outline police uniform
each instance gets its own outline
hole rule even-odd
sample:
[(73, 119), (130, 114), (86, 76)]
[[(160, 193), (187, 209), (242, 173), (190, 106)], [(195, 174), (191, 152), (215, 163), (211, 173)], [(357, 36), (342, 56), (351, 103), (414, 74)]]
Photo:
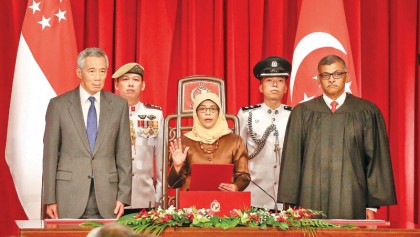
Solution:
[[(277, 197), (279, 175), (280, 169), (280, 156), (287, 123), (291, 110), (291, 108), (282, 104), (275, 110), (271, 109), (263, 103), (253, 106), (245, 107), (240, 110), (238, 114), (240, 125), (240, 134), (247, 146), (248, 154), (250, 157), (248, 164), (252, 181), (256, 183), (263, 189), (273, 197)], [(266, 194), (254, 184), (251, 182), (245, 191), (251, 191), (251, 205), (255, 207), (274, 209), (274, 201)], [(278, 151), (274, 151), (277, 143)]]
[[(126, 209), (137, 209), (153, 207), (159, 201), (162, 196), (162, 173), (163, 151), (163, 125), (164, 119), (161, 107), (139, 102), (137, 104), (129, 107), (130, 129), (132, 156), (132, 189), (131, 206), (126, 207)], [(139, 63), (127, 63), (118, 69), (111, 77), (117, 79), (127, 73), (139, 74), (143, 77), (144, 73), (144, 69)], [(125, 212), (130, 213), (135, 210), (129, 210)]]
[[(132, 145), (132, 189), (131, 208), (148, 208), (150, 204), (153, 208), (155, 202), (158, 202), (162, 195), (162, 177), (163, 133), (163, 126), (164, 118), (160, 107), (139, 102), (135, 105), (129, 107), (130, 119), (130, 130)], [(153, 179), (156, 174), (156, 183)]]
[[(264, 103), (255, 105), (244, 107), (239, 110), (238, 115), (240, 126), (240, 135), (246, 144), (249, 157), (248, 165), (252, 181), (244, 191), (251, 191), (251, 205), (254, 207), (274, 209), (278, 190), (281, 156), (281, 154), (286, 127), (292, 108), (283, 104), (274, 110), (270, 108)], [(261, 79), (265, 77), (276, 76), (288, 77), (291, 69), (290, 63), (285, 59), (278, 57), (269, 57), (258, 62), (254, 68), (254, 74), (257, 79)], [(281, 204), (277, 204), (278, 209), (282, 208)]]

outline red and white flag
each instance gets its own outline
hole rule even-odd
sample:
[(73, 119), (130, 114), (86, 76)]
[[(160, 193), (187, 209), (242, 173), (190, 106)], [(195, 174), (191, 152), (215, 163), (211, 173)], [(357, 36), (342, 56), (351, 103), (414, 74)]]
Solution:
[(43, 154), (43, 136), (45, 124), (45, 114), (48, 103), (51, 98), (76, 87), (79, 83), (75, 76), (77, 49), (71, 7), (69, 0), (29, 0), (23, 24), (17, 55), (10, 106), (6, 147), (6, 157), (21, 204), (29, 219), (39, 219), (41, 211), (42, 168)]
[(303, 0), (298, 25), (292, 64), (292, 71), (290, 79), (288, 103), (293, 106), (301, 102), (309, 100), (323, 93), (317, 81), (316, 77), (318, 73), (317, 68), (318, 63), (321, 58), (329, 54), (334, 54), (340, 56), (346, 63), (351, 82), (346, 83), (346, 91), (355, 95), (359, 95), (349, 37), (344, 8), (342, 0)]

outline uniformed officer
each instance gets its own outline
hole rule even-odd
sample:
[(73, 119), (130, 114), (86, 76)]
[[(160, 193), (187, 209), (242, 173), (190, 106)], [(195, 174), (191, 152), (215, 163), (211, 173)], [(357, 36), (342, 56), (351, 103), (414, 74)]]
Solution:
[(115, 80), (115, 88), (119, 93), (119, 95), (127, 100), (129, 105), (130, 127), (132, 154), (132, 191), (131, 206), (127, 207), (125, 213), (131, 213), (140, 211), (140, 209), (154, 207), (159, 201), (162, 195), (162, 173), (163, 151), (163, 124), (164, 118), (160, 107), (153, 105), (141, 102), (139, 98), (141, 91), (145, 90), (144, 69), (139, 63), (128, 63), (119, 68), (112, 76)]
[(291, 70), (291, 65), (286, 59), (276, 56), (272, 56), (259, 61), (255, 66), (253, 70), (254, 76), (261, 81), (259, 88), (264, 97), (263, 103), (241, 108), (238, 113), (240, 125), (240, 134), (247, 146), (249, 157), (249, 168), (252, 181), (245, 191), (251, 191), (251, 205), (254, 207), (264, 208), (277, 210), (282, 208), (281, 204), (277, 204), (275, 200), (277, 196), (280, 167), (281, 150), (283, 145), (283, 140), (288, 119), (292, 108), (281, 103), (282, 97), (287, 91), (286, 79), (289, 77)]

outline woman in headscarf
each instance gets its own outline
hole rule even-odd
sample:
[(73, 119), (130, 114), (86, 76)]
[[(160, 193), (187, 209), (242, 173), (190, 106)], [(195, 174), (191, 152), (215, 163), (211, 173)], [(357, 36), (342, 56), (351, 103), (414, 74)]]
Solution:
[(168, 182), (171, 187), (176, 188), (181, 188), (188, 191), (190, 183), (191, 165), (195, 163), (206, 164), (234, 164), (234, 168), (233, 183), (221, 183), (218, 190), (225, 191), (242, 191), (247, 187), (250, 181), (248, 166), (248, 156), (246, 148), (241, 137), (233, 133), (229, 128), (224, 114), (221, 110), (220, 98), (215, 93), (201, 93), (196, 96), (194, 101), (193, 116), (193, 126), (192, 131), (186, 134), (170, 143), (170, 150), (172, 161), (172, 165), (168, 177)]

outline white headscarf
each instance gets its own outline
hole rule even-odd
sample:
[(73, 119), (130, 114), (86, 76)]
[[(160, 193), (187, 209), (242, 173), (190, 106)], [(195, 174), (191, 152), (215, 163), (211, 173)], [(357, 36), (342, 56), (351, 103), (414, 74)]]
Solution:
[[(219, 97), (215, 94), (210, 92), (208, 93), (202, 93), (197, 95), (194, 100), (193, 117), (193, 126), (192, 131), (185, 134), (185, 136), (195, 141), (199, 141), (207, 144), (211, 144), (221, 137), (227, 134), (232, 133), (232, 131), (229, 127), (222, 109)], [(213, 127), (208, 129), (202, 126), (197, 115), (197, 109), (200, 104), (206, 100), (210, 100), (214, 102), (219, 108), (219, 115), (216, 122)]]

